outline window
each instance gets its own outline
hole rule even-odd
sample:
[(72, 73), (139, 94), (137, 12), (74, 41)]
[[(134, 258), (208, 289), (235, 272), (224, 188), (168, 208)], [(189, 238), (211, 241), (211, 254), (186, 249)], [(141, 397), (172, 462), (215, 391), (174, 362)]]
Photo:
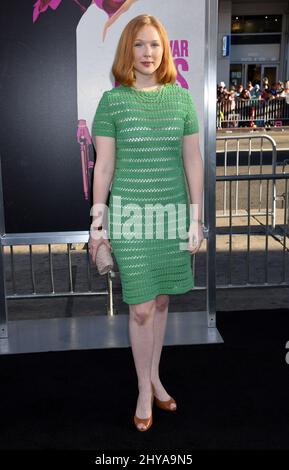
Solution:
[(263, 15), (241, 16), (234, 15), (232, 18), (231, 34), (254, 33), (271, 33), (282, 32), (282, 15)]

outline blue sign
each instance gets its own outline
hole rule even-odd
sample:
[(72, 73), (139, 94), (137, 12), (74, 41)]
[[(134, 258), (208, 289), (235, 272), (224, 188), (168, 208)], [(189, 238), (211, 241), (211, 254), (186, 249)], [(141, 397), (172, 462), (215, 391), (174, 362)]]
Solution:
[(230, 52), (230, 35), (226, 35), (224, 36), (223, 37), (223, 42), (222, 53), (223, 57), (225, 57), (229, 56)]

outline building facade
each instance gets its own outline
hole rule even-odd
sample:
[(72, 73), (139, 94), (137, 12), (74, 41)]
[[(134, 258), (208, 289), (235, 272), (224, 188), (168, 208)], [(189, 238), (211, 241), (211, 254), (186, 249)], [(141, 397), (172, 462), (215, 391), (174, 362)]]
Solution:
[(218, 83), (224, 81), (228, 88), (232, 85), (237, 86), (241, 84), (245, 86), (251, 80), (254, 86), (257, 82), (260, 86), (264, 77), (268, 77), (270, 83), (289, 80), (289, 43), (288, 39), (289, 23), (289, 1), (255, 0), (219, 0), (218, 50), (218, 64), (217, 75)]

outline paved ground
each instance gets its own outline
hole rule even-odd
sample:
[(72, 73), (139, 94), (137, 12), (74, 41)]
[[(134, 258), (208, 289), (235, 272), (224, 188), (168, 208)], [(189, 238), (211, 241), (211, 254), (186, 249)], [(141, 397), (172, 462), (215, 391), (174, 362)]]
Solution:
[[(107, 296), (95, 296), (69, 297), (42, 299), (8, 300), (9, 319), (49, 318), (63, 316), (69, 317), (105, 313), (107, 308)], [(287, 308), (289, 296), (288, 287), (272, 288), (238, 288), (217, 289), (216, 306), (217, 310), (233, 310)], [(268, 282), (280, 282), (285, 279), (289, 286), (289, 276), (288, 249), (285, 249), (284, 240), (288, 247), (288, 236), (284, 238), (284, 234), (278, 232), (268, 238)], [(264, 233), (265, 218), (261, 216), (251, 217), (252, 229), (260, 235), (250, 237), (251, 248), (250, 269), (251, 281), (262, 283), (265, 279), (266, 273), (265, 267), (266, 255), (265, 247), (266, 237), (260, 234)], [(247, 274), (247, 238), (245, 233), (233, 236), (233, 249), (231, 261), (231, 282), (245, 284)], [(28, 246), (15, 249), (16, 292), (25, 294), (32, 291)], [(206, 310), (206, 289), (197, 288), (191, 292), (184, 295), (171, 296), (170, 311)], [(229, 237), (217, 235), (217, 285), (227, 285), (230, 279)], [(37, 292), (46, 293), (49, 285), (49, 267), (46, 247), (34, 247), (33, 254)], [(87, 291), (87, 270), (85, 252), (82, 245), (75, 245), (72, 254), (72, 274), (76, 291)], [(56, 269), (55, 280), (55, 292), (67, 291), (69, 284), (67, 272), (67, 260), (62, 246), (53, 245), (53, 258)], [(206, 242), (195, 259), (194, 273), (195, 271), (196, 286), (206, 286)], [(277, 149), (284, 160), (289, 143), (289, 130), (273, 130), (266, 133), (276, 140)], [(228, 218), (220, 218), (223, 205), (223, 187), (217, 184), (216, 203), (218, 216), (217, 227), (225, 229), (228, 225)], [(121, 299), (121, 287), (118, 274), (114, 281), (115, 293), (114, 297), (116, 312), (121, 313), (128, 313), (128, 307)], [(99, 290), (106, 290), (106, 278), (98, 276), (92, 266), (93, 288)], [(12, 283), (10, 261), (7, 254), (7, 295), (12, 293)], [(247, 199), (247, 192), (244, 186), (239, 188), (240, 209), (246, 207)], [(280, 201), (277, 205), (276, 223), (283, 223), (284, 211)], [(247, 219), (243, 217), (235, 217), (233, 223), (235, 227), (246, 227)], [(256, 202), (259, 196), (259, 190), (256, 185), (252, 190), (253, 207), (257, 207)], [(218, 135), (233, 135), (230, 129), (218, 131)], [(281, 182), (277, 187), (277, 194), (281, 194), (284, 189)], [(263, 167), (263, 173), (271, 172), (270, 164)], [(217, 150), (222, 151), (222, 142), (217, 142)], [(223, 174), (223, 167), (217, 167), (217, 174)], [(259, 167), (253, 166), (251, 172), (259, 172)], [(234, 167), (230, 167), (227, 174), (234, 174)], [(244, 130), (233, 132), (243, 134)], [(265, 193), (263, 190), (263, 203)], [(266, 150), (267, 144), (264, 140)]]

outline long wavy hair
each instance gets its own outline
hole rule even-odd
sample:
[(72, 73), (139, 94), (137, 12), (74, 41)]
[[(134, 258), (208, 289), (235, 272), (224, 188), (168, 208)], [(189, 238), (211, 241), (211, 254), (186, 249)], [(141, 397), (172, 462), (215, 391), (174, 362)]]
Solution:
[(166, 31), (161, 23), (153, 15), (143, 14), (137, 16), (128, 22), (121, 35), (118, 43), (112, 68), (112, 72), (117, 82), (123, 85), (132, 86), (135, 79), (135, 75), (133, 67), (134, 58), (133, 53), (133, 45), (139, 30), (146, 25), (151, 25), (156, 28), (162, 41), (163, 51), (162, 61), (156, 72), (157, 83), (175, 83), (177, 76), (177, 71), (172, 56), (168, 38)]

